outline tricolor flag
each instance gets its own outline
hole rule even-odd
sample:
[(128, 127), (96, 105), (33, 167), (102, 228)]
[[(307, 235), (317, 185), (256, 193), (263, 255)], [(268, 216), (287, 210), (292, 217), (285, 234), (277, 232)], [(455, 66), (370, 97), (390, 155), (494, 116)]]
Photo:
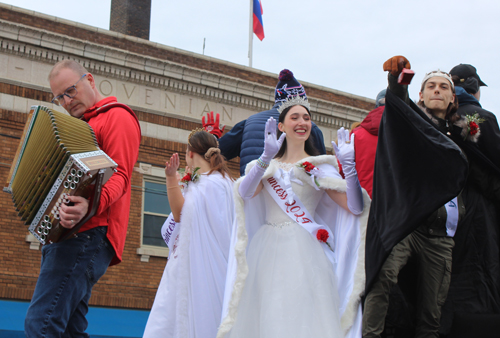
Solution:
[(264, 33), (262, 16), (263, 12), (262, 6), (260, 0), (253, 0), (253, 31), (256, 35), (261, 41), (265, 38)]

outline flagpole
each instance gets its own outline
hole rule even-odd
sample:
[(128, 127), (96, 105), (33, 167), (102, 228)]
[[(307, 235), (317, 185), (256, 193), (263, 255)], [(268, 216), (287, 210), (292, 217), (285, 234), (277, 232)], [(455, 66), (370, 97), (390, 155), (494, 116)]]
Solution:
[(249, 19), (249, 48), (248, 52), (249, 62), (249, 67), (252, 67), (252, 59), (253, 49), (252, 51), (253, 45), (253, 0), (250, 0), (250, 9), (249, 14), (250, 12)]

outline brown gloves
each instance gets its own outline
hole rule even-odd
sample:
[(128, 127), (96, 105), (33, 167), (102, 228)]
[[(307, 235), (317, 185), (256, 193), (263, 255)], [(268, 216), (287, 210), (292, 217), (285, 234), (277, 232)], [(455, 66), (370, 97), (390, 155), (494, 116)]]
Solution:
[(389, 71), (393, 76), (397, 77), (401, 72), (404, 68), (410, 69), (411, 67), (410, 63), (404, 56), (398, 55), (399, 56), (394, 56), (384, 62), (383, 66), (383, 70), (385, 71)]

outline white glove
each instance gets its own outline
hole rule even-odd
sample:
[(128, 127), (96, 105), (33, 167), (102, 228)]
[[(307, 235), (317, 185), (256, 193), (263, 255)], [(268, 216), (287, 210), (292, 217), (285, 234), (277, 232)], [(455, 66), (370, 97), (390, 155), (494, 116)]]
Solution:
[(338, 145), (332, 140), (332, 145), (335, 152), (337, 158), (342, 166), (345, 175), (347, 178), (347, 172), (354, 168), (355, 170), (355, 161), (354, 138), (354, 134), (353, 132), (349, 138), (349, 130), (345, 130), (343, 127), (339, 129), (337, 134), (338, 138)]
[(245, 200), (247, 200), (253, 197), (268, 165), (271, 160), (278, 152), (286, 136), (284, 132), (278, 140), (276, 136), (276, 120), (271, 116), (266, 123), (265, 130), (265, 139), (264, 150), (256, 165), (252, 168), (244, 178), (239, 187), (240, 196)]
[(269, 163), (273, 157), (277, 154), (286, 136), (286, 132), (282, 134), (277, 140), (276, 121), (272, 116), (266, 122), (264, 139), (265, 141), (263, 154), (260, 157), (263, 162)]
[[(353, 132), (349, 138), (349, 131), (343, 128), (340, 128), (337, 133), (338, 137), (338, 145), (332, 140), (332, 146), (335, 152), (337, 158), (341, 164), (346, 181), (346, 191), (348, 208), (353, 214), (357, 215), (362, 213), (364, 207), (362, 190), (357, 176), (357, 172), (355, 166), (354, 135)], [(347, 143), (348, 139), (351, 142)]]

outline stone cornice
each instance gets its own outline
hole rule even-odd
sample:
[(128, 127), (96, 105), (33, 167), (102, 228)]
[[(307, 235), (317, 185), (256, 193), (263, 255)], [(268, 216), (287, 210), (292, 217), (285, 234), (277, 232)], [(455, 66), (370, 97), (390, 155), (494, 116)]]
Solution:
[[(271, 82), (273, 87), (278, 74), (271, 73), (242, 65), (196, 53), (187, 51), (147, 40), (92, 26), (33, 11), (10, 5), (0, 3), (0, 12), (6, 12), (13, 13), (15, 18), (25, 16), (33, 18), (28, 25), (31, 27), (38, 27), (50, 31), (50, 29), (34, 25), (41, 20), (44, 23), (54, 22), (57, 27), (75, 28), (84, 35), (87, 33), (96, 34), (96, 36), (106, 37), (122, 41), (140, 45), (158, 50), (204, 61), (207, 63), (213, 63), (242, 71), (246, 73), (246, 75), (253, 74), (264, 77)], [(360, 96), (303, 81), (298, 79), (304, 86), (326, 93), (330, 93), (338, 96), (364, 102), (370, 106), (374, 104), (374, 100)], [(22, 23), (24, 22), (13, 20), (7, 20), (10, 22), (17, 22)], [(84, 40), (90, 40), (90, 36), (87, 34), (87, 38)], [(256, 82), (263, 83), (258, 81), (252, 81)], [(59, 31), (54, 32), (59, 33)]]
[[(256, 111), (271, 109), (274, 99), (274, 88), (256, 83), (187, 66), (182, 64), (133, 53), (115, 48), (97, 44), (56, 33), (0, 19), (0, 51), (7, 53), (13, 53), (28, 58), (52, 64), (64, 58), (72, 58), (80, 62), (93, 73), (120, 80), (168, 90), (194, 96), (202, 97), (206, 99)], [(352, 122), (362, 120), (367, 113), (365, 110), (337, 103), (310, 97), (311, 109), (313, 113), (315, 122), (327, 126), (340, 126), (341, 120)]]

